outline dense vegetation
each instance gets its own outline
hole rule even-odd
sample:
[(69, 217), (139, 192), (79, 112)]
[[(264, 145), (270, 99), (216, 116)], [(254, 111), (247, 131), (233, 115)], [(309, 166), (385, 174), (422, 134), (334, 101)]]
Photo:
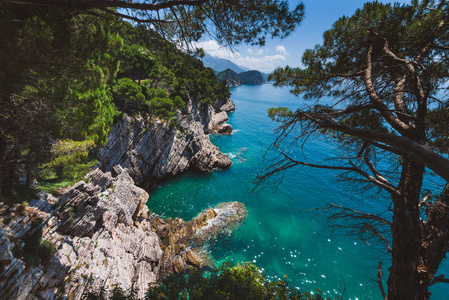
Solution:
[(217, 74), (217, 80), (220, 82), (226, 82), (226, 84), (230, 87), (240, 86), (241, 84), (240, 80), (236, 72), (229, 68)]
[(254, 85), (263, 84), (264, 82), (264, 78), (261, 72), (260, 72), (256, 70), (250, 70), (252, 71), (243, 72), (238, 74), (238, 78), (239, 77), (241, 83), (247, 85)]
[[(279, 160), (261, 176), (261, 180), (295, 166), (305, 166), (342, 171), (339, 179), (348, 182), (348, 186), (358, 192), (374, 190), (379, 192), (373, 200), (385, 213), (375, 215), (334, 204), (328, 205), (338, 226), (363, 238), (377, 240), (391, 257), (387, 292), (383, 288), (381, 263), (378, 268), (378, 283), (384, 299), (426, 299), (430, 298), (429, 285), (448, 281), (443, 275), (435, 276), (449, 249), (449, 192), (448, 125), (447, 120), (449, 104), (447, 94), (449, 58), (449, 4), (445, 1), (413, 1), (409, 5), (367, 3), (351, 17), (342, 17), (323, 36), (324, 42), (305, 52), (302, 59), (304, 69), (286, 67), (275, 71), (273, 75), (277, 86), (292, 85), (294, 94), (316, 99), (335, 99), (330, 106), (319, 103), (312, 107), (304, 107), (292, 112), (285, 108), (269, 110), (271, 118), (283, 121), (273, 148), (279, 155)], [(334, 157), (325, 159), (319, 164), (299, 160), (291, 154), (294, 143), (306, 143), (315, 135), (325, 136), (341, 149)]]
[[(266, 300), (277, 299), (282, 300), (292, 299), (317, 300), (326, 299), (321, 295), (321, 291), (314, 292), (301, 292), (297, 289), (289, 284), (287, 280), (269, 281), (264, 275), (260, 273), (258, 268), (251, 263), (239, 264), (235, 266), (230, 263), (224, 263), (220, 268), (212, 270), (206, 274), (199, 270), (191, 270), (187, 273), (183, 273), (176, 275), (171, 275), (162, 280), (162, 282), (149, 288), (144, 299), (188, 299), (193, 300), (212, 299), (210, 300), (220, 299), (239, 300), (237, 299), (260, 300)], [(137, 299), (137, 291), (132, 287), (129, 291), (125, 291), (118, 287), (113, 288), (109, 297), (106, 296), (106, 291), (102, 290), (95, 292), (91, 291), (84, 294), (82, 300), (98, 299)]]
[(58, 9), (43, 9), (32, 7), (0, 5), (0, 14), (2, 19), (8, 20), (0, 34), (5, 42), (0, 45), (0, 57), (9, 59), (0, 59), (0, 123), (2, 130), (0, 137), (0, 155), (2, 159), (0, 196), (15, 193), (7, 190), (15, 189), (20, 177), (26, 178), (27, 185), (31, 184), (33, 178), (38, 178), (42, 188), (68, 184), (80, 178), (95, 162), (95, 149), (104, 144), (114, 119), (122, 113), (133, 115), (148, 115), (162, 118), (173, 124), (177, 114), (183, 112), (188, 97), (198, 97), (201, 102), (210, 104), (216, 99), (230, 96), (225, 84), (218, 84), (212, 69), (205, 68), (197, 58), (180, 51), (153, 31), (140, 26), (136, 27), (117, 19), (113, 20), (83, 15), (74, 16)]

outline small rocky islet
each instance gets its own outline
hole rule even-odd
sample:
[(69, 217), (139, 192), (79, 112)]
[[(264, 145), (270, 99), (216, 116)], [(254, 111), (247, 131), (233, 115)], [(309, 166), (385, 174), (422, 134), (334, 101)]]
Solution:
[[(96, 167), (82, 180), (70, 188), (58, 198), (40, 191), (38, 199), (28, 201), (28, 205), (12, 206), (0, 203), (0, 218), (4, 225), (0, 230), (0, 299), (55, 299), (61, 295), (79, 300), (87, 290), (111, 289), (115, 285), (127, 290), (133, 285), (137, 289), (139, 298), (143, 296), (148, 286), (168, 274), (182, 272), (185, 268), (206, 266), (208, 260), (198, 249), (210, 240), (233, 231), (245, 220), (247, 213), (245, 206), (238, 202), (226, 202), (205, 210), (192, 220), (186, 221), (179, 218), (165, 219), (151, 213), (145, 204), (150, 197), (144, 188), (150, 188), (163, 179), (175, 176), (189, 170), (208, 172), (214, 169), (225, 169), (231, 166), (231, 160), (209, 141), (209, 133), (231, 134), (233, 126), (223, 123), (228, 120), (227, 113), (236, 109), (231, 99), (219, 99), (212, 105), (200, 103), (197, 99), (189, 99), (186, 113), (179, 115), (176, 128), (160, 120), (148, 117), (132, 117), (125, 115), (113, 127), (108, 138), (108, 143), (100, 150)], [(15, 249), (25, 249), (30, 242), (30, 237), (37, 232), (41, 233), (42, 240), (50, 242), (55, 247), (53, 255), (37, 264), (27, 264)]]

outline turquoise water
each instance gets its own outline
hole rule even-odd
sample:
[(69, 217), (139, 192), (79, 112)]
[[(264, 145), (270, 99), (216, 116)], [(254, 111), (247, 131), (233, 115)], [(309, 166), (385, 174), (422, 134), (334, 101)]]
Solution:
[[(291, 95), (287, 88), (275, 88), (268, 84), (255, 86), (244, 86), (230, 89), (237, 110), (230, 114), (230, 122), (235, 132), (230, 136), (211, 136), (211, 141), (232, 158), (233, 166), (225, 171), (216, 171), (206, 175), (188, 173), (164, 183), (154, 191), (147, 204), (152, 211), (167, 217), (179, 217), (189, 220), (206, 208), (214, 206), (221, 202), (234, 201), (244, 202), (248, 211), (248, 217), (244, 224), (231, 236), (207, 246), (217, 263), (229, 260), (236, 262), (251, 261), (261, 268), (269, 278), (283, 278), (285, 274), (293, 285), (305, 290), (321, 289), (328, 296), (340, 295), (344, 292), (344, 299), (380, 299), (381, 295), (376, 282), (378, 259), (384, 259), (384, 267), (389, 265), (388, 258), (379, 247), (364, 242), (352, 236), (342, 236), (332, 235), (325, 215), (314, 209), (332, 202), (369, 212), (382, 212), (388, 203), (371, 198), (354, 195), (341, 183), (335, 182), (335, 173), (318, 169), (298, 168), (288, 171), (281, 184), (268, 186), (253, 192), (255, 175), (265, 167), (263, 156), (275, 137), (273, 131), (278, 124), (267, 117), (267, 110), (271, 107), (284, 106), (294, 108), (309, 103)], [(305, 156), (308, 162), (319, 162), (321, 158), (334, 155), (336, 149), (324, 140), (314, 140), (302, 151), (296, 151), (297, 155)], [(435, 284), (432, 299), (446, 299), (449, 289), (441, 284)], [(446, 263), (442, 271), (449, 271)]]

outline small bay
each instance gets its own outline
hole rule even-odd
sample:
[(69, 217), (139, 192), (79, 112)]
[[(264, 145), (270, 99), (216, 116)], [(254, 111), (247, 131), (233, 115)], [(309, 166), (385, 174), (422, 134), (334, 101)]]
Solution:
[[(384, 284), (386, 285), (387, 268), (390, 264), (388, 255), (383, 254), (382, 248), (362, 241), (353, 236), (332, 235), (326, 215), (316, 208), (323, 207), (331, 202), (372, 213), (383, 212), (388, 205), (385, 201), (364, 195), (356, 195), (343, 183), (335, 181), (336, 172), (303, 167), (289, 170), (280, 183), (273, 181), (261, 189), (253, 190), (256, 173), (263, 171), (267, 164), (264, 155), (269, 159), (271, 154), (266, 152), (275, 138), (274, 130), (279, 124), (267, 117), (267, 110), (272, 107), (286, 106), (292, 109), (305, 105), (313, 105), (312, 101), (303, 100), (290, 94), (288, 88), (276, 88), (269, 84), (231, 88), (232, 97), (236, 106), (236, 111), (229, 114), (229, 123), (235, 128), (231, 136), (211, 135), (210, 140), (232, 159), (233, 165), (230, 169), (204, 174), (187, 173), (165, 182), (153, 192), (147, 204), (152, 212), (167, 217), (178, 217), (190, 220), (203, 210), (221, 202), (236, 201), (243, 202), (248, 209), (248, 217), (244, 224), (231, 236), (221, 239), (208, 246), (208, 250), (218, 264), (225, 261), (241, 262), (248, 261), (255, 263), (271, 279), (283, 279), (286, 274), (290, 283), (302, 290), (321, 290), (328, 297), (344, 294), (344, 299), (380, 299), (381, 295), (376, 280), (379, 258), (384, 260)], [(295, 155), (310, 162), (319, 162), (325, 158), (335, 156), (335, 146), (323, 139), (314, 139), (303, 150), (299, 144), (294, 151)], [(444, 299), (449, 293), (449, 289), (441, 283), (432, 286), (433, 299)], [(444, 261), (439, 273), (449, 273), (448, 263)]]

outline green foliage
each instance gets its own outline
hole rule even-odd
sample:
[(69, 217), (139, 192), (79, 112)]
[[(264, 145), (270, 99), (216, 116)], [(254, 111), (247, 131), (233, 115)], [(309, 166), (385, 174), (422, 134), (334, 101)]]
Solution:
[(41, 166), (42, 170), (40, 174), (41, 182), (42, 184), (56, 180), (58, 183), (62, 181), (73, 182), (82, 179), (89, 169), (92, 168), (96, 161), (92, 155), (91, 152), (95, 145), (94, 140), (75, 141), (67, 139), (66, 140), (62, 140), (53, 145), (51, 150), (53, 158), (49, 163), (44, 164)]
[[(212, 69), (204, 67), (201, 61), (194, 57), (180, 51), (173, 45), (167, 42), (158, 34), (143, 27), (134, 27), (127, 23), (121, 30), (121, 34), (126, 44), (139, 45), (140, 49), (145, 49), (154, 56), (154, 64), (148, 64), (145, 68), (146, 76), (140, 76), (148, 79), (142, 82), (142, 85), (149, 89), (163, 89), (167, 91), (170, 99), (174, 100), (177, 97), (181, 97), (185, 102), (187, 94), (197, 97), (204, 103), (211, 104), (218, 98), (222, 98), (229, 97), (229, 89), (224, 85), (218, 84), (214, 73)], [(177, 109), (185, 110), (181, 103), (174, 103)], [(125, 74), (121, 66), (120, 73)], [(151, 100), (152, 96), (147, 100)]]
[[(239, 264), (235, 266), (231, 263), (224, 263), (222, 266), (205, 273), (196, 269), (192, 269), (186, 273), (182, 273), (177, 275), (170, 275), (162, 280), (162, 282), (153, 286), (148, 289), (144, 299), (188, 299), (192, 300), (209, 299), (240, 299), (269, 300), (273, 299), (285, 300), (290, 299), (319, 300), (324, 299), (321, 293), (300, 292), (297, 288), (290, 286), (286, 280), (269, 281), (259, 270), (256, 266), (250, 263)], [(115, 286), (111, 292), (110, 298), (105, 297), (105, 291), (101, 290), (97, 292), (90, 291), (84, 293), (82, 299), (137, 299), (134, 284), (129, 291), (125, 291), (119, 287)]]
[(285, 107), (279, 107), (277, 108), (270, 108), (268, 111), (268, 116), (273, 120), (277, 122), (280, 122), (286, 118), (290, 116), (291, 116), (292, 112), (291, 110)]
[(40, 264), (44, 264), (48, 263), (52, 256), (56, 253), (56, 249), (54, 245), (50, 242), (46, 240), (42, 240), (42, 228), (37, 228), (32, 234), (26, 235), (22, 238), (23, 246), (19, 247), (17, 244), (12, 251), (15, 257), (22, 258), (28, 267), (32, 267), (36, 266)]
[(434, 109), (429, 112), (426, 119), (429, 132), (429, 145), (434, 149), (442, 153), (449, 153), (449, 109), (446, 105), (442, 107), (441, 106)]
[(139, 82), (143, 79), (148, 78), (149, 72), (153, 67), (155, 63), (155, 57), (148, 49), (143, 46), (136, 44), (129, 45), (125, 44), (121, 51), (120, 60), (121, 61), (120, 66), (119, 77), (127, 77), (133, 80), (138, 80)]
[(116, 85), (112, 88), (114, 102), (119, 109), (123, 112), (130, 113), (143, 110), (145, 101), (145, 97), (142, 91), (142, 86), (136, 83), (132, 80), (128, 78), (123, 78), (118, 80)]
[(0, 156), (8, 159), (8, 165), (2, 166), (2, 186), (11, 185), (18, 182), (16, 174), (20, 168), (26, 171), (28, 183), (38, 174), (38, 167), (52, 160), (52, 145), (56, 140), (70, 139), (76, 141), (91, 140), (98, 146), (104, 144), (115, 114), (112, 98), (108, 91), (118, 67), (117, 52), (122, 45), (122, 40), (117, 33), (116, 23), (111, 20), (89, 16), (75, 15), (53, 8), (19, 7), (2, 3), (0, 7), (0, 18), (4, 20), (16, 20), (5, 22), (0, 33), (0, 39), (9, 42), (0, 44), (0, 90), (0, 126), (3, 130), (0, 134)]
[(225, 81), (225, 83), (229, 86), (237, 86), (241, 85), (240, 79), (236, 72), (228, 68), (228, 69), (218, 73), (217, 76), (217, 80), (220, 82)]

